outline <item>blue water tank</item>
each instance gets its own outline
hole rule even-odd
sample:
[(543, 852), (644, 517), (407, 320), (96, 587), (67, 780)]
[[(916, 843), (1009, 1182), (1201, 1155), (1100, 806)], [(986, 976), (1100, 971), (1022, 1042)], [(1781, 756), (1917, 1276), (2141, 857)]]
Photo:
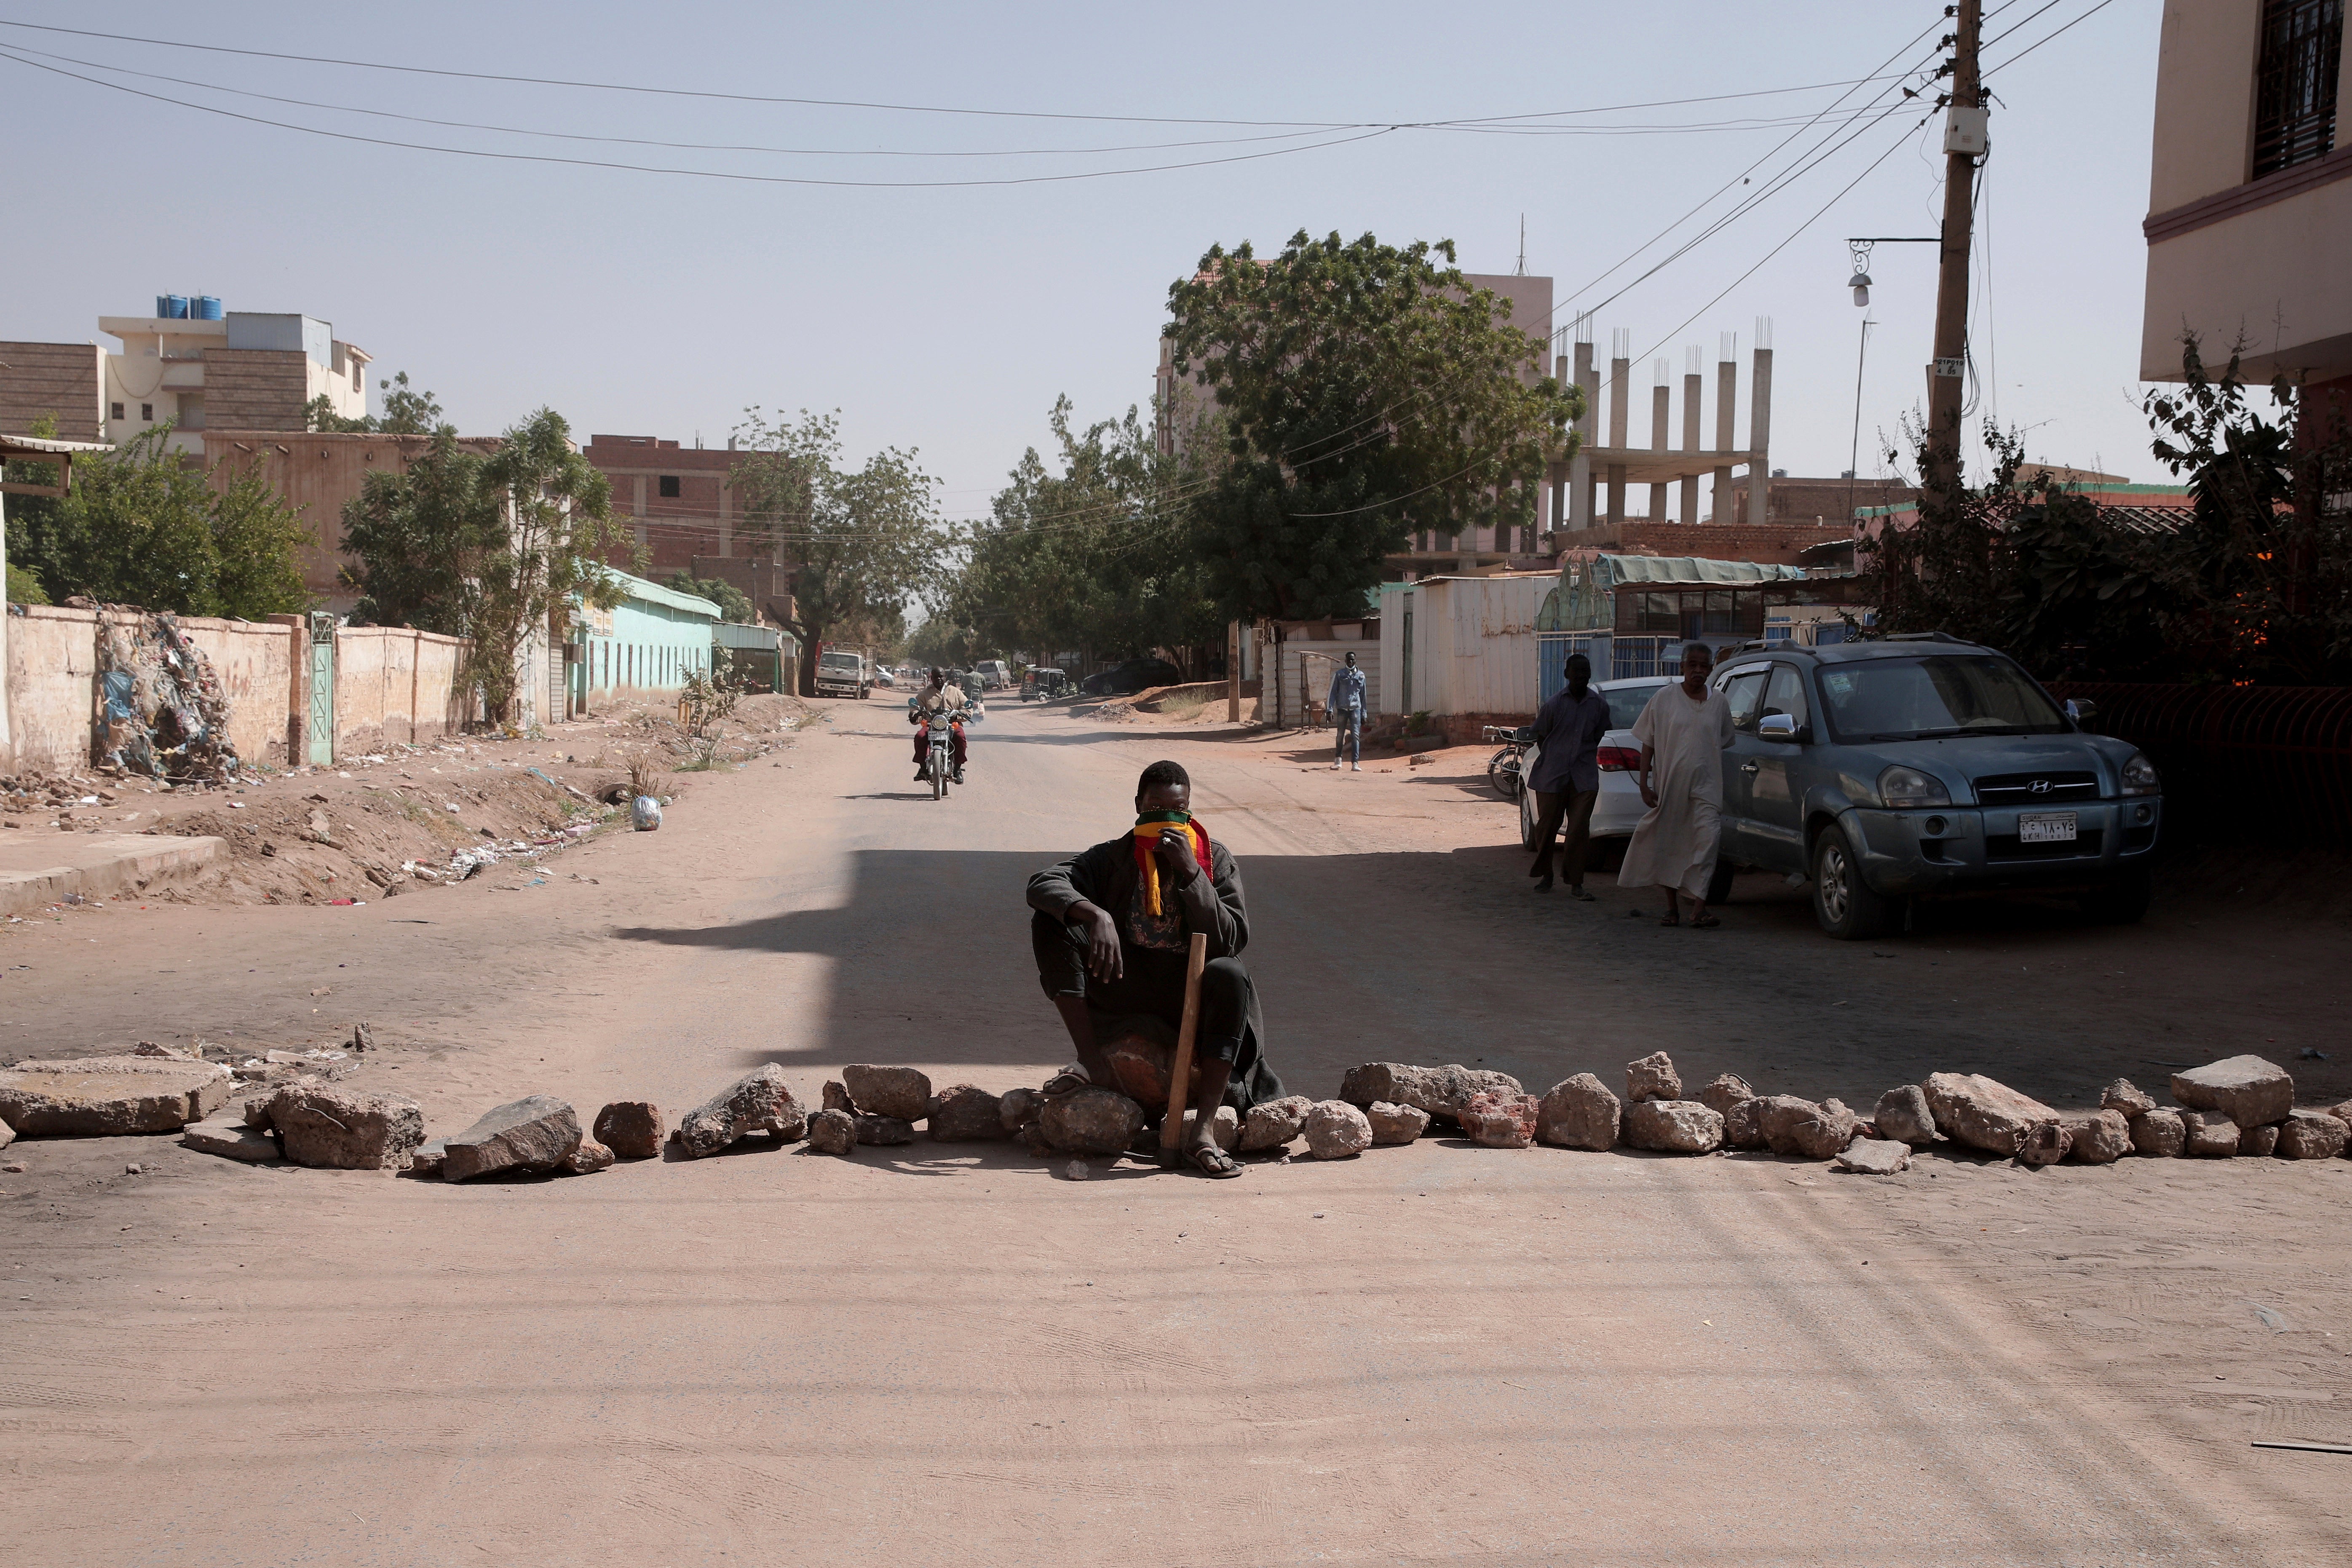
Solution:
[(191, 314), (192, 319), (206, 321), (220, 321), (224, 319), (222, 301), (217, 297), (201, 296), (194, 298)]
[(159, 298), (158, 316), (163, 319), (185, 319), (189, 313), (189, 301), (185, 296), (167, 295)]

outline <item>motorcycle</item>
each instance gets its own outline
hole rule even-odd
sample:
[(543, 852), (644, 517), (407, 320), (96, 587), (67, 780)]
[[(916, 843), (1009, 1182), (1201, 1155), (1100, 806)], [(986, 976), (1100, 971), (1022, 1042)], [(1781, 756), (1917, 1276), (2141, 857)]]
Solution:
[[(954, 719), (946, 711), (929, 714), (925, 725), (928, 742), (923, 772), (932, 787), (934, 800), (944, 798), (950, 782), (960, 784), (964, 782), (960, 769), (954, 763)], [(976, 706), (962, 712), (964, 722), (977, 722), (983, 715)]]

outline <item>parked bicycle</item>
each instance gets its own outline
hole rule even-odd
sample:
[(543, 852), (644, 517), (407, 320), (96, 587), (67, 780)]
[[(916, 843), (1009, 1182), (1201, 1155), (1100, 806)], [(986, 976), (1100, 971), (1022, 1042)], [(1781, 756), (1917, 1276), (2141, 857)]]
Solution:
[(1483, 727), (1481, 736), (1483, 742), (1500, 742), (1499, 748), (1489, 760), (1486, 770), (1488, 781), (1504, 799), (1517, 802), (1524, 786), (1522, 770), (1524, 752), (1533, 739), (1533, 730), (1528, 727), (1513, 728), (1491, 725)]

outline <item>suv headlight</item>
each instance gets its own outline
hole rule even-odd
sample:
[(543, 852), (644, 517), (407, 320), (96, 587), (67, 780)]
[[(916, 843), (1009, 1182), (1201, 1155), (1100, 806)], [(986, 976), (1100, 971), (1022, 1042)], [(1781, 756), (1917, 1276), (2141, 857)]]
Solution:
[(1894, 765), (1884, 770), (1878, 778), (1878, 792), (1883, 805), (1891, 810), (1950, 805), (1950, 797), (1945, 785), (1937, 779), (1917, 769), (1902, 765)]
[(2136, 752), (2126, 763), (2120, 772), (2121, 794), (2127, 796), (2154, 795), (2160, 792), (2158, 774), (2152, 763), (2144, 753)]

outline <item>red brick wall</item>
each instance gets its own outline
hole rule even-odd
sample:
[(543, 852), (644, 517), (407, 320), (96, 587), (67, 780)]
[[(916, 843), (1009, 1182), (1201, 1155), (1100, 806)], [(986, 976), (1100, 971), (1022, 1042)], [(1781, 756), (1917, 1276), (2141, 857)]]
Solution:
[[(677, 571), (691, 570), (695, 557), (720, 554), (720, 481), (751, 454), (725, 449), (685, 448), (677, 441), (599, 434), (592, 436), (583, 453), (609, 478), (614, 514), (625, 519), (637, 518), (636, 489), (640, 477), (644, 481), (644, 536), (649, 553), (645, 574), (660, 581)], [(735, 496), (729, 555), (751, 554), (752, 546), (743, 536), (742, 497)], [(663, 475), (677, 479), (679, 494), (667, 498), (659, 492)]]
[[(1890, 479), (1849, 480), (1840, 478), (1780, 477), (1768, 480), (1767, 523), (1846, 523), (1855, 509), (1897, 504), (1916, 498), (1916, 489)], [(1748, 524), (1748, 488), (1742, 483), (1733, 492), (1729, 521), (1734, 525)]]

